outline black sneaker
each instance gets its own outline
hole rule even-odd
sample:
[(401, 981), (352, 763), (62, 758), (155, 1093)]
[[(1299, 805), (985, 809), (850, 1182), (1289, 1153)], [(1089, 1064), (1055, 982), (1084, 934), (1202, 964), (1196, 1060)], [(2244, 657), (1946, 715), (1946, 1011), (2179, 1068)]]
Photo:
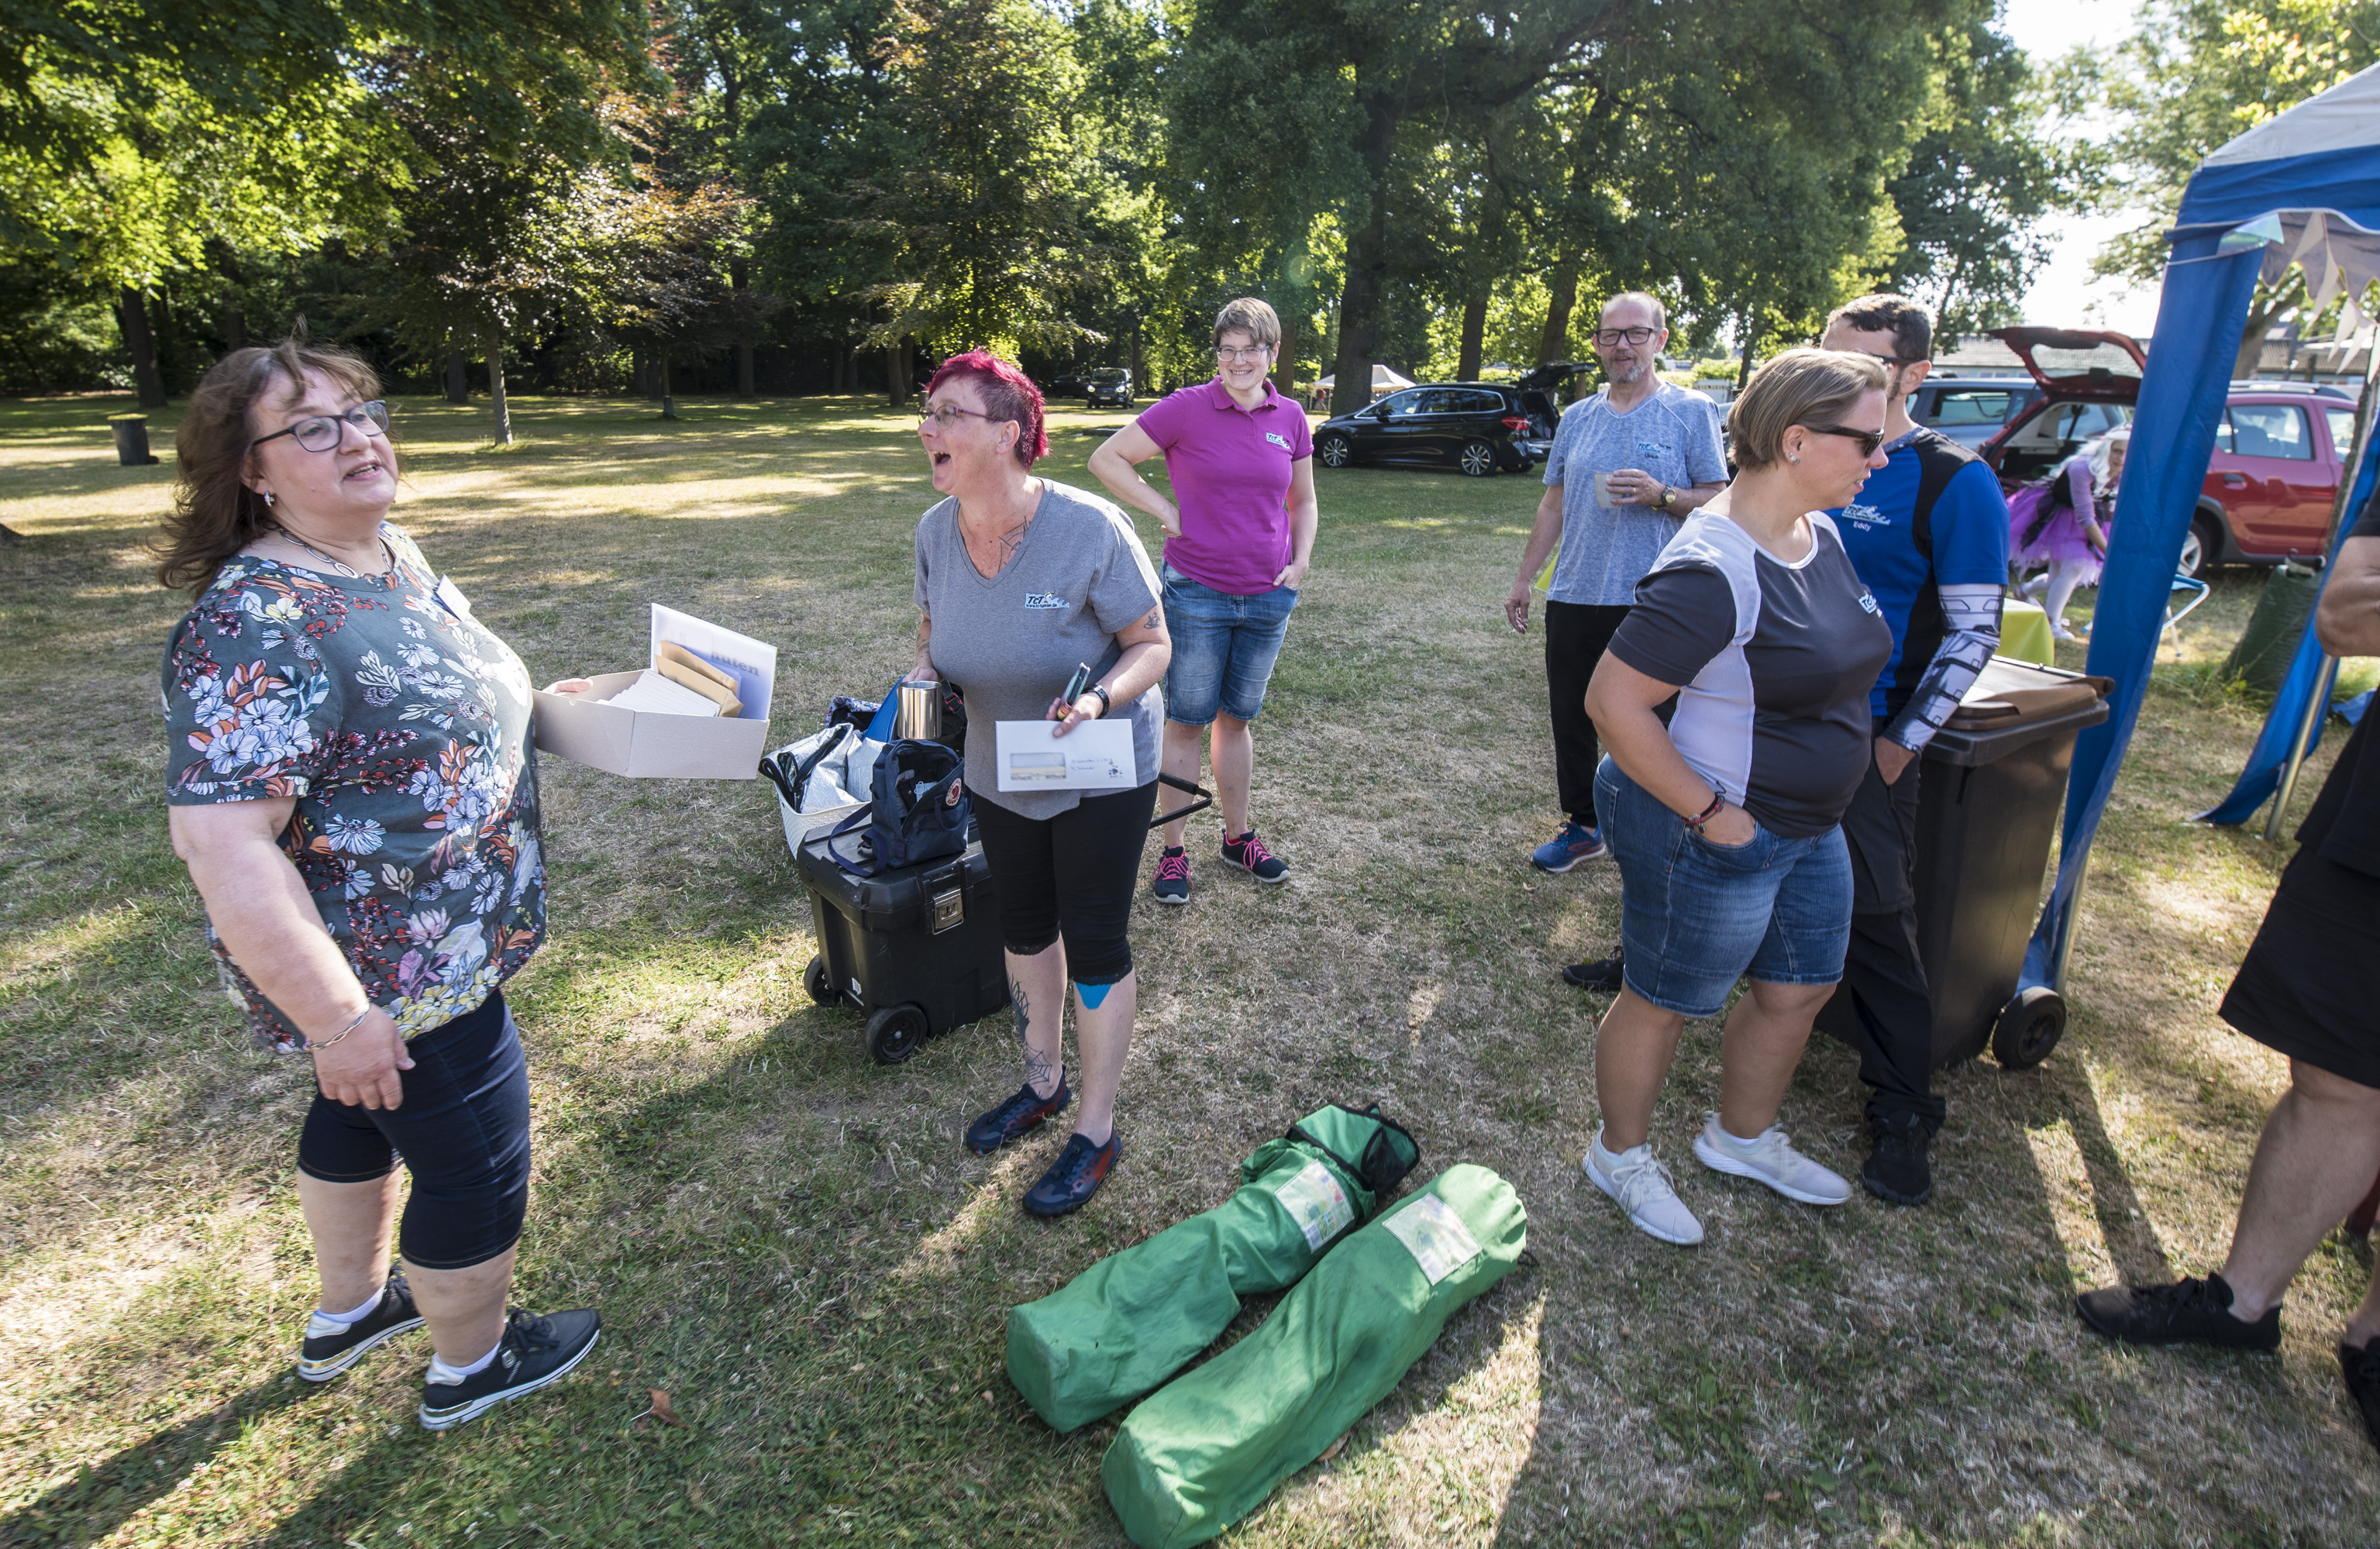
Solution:
[(375, 1309), (352, 1324), (340, 1324), (317, 1312), (310, 1319), (297, 1368), (298, 1375), (307, 1382), (322, 1383), (348, 1370), (372, 1349), (393, 1337), (423, 1325), (402, 1272), (393, 1272), (388, 1277)]
[(1872, 1150), (1862, 1169), (1861, 1180), (1870, 1192), (1896, 1205), (1917, 1206), (1926, 1203), (1932, 1192), (1928, 1150), (1931, 1135), (1924, 1120), (1917, 1114), (1902, 1113), (1871, 1119)]
[(2082, 1294), (2075, 1301), (2079, 1315), (2095, 1330), (2123, 1342), (2144, 1345), (2203, 1343), (2265, 1351), (2277, 1349), (2280, 1340), (2278, 1303), (2255, 1323), (2246, 1323), (2231, 1315), (2232, 1289), (2218, 1273), (2202, 1280), (2188, 1278), (2167, 1286), (2108, 1288)]
[(1120, 1136), (1114, 1133), (1104, 1146), (1095, 1145), (1080, 1133), (1072, 1134), (1058, 1157), (1024, 1198), (1024, 1208), (1030, 1214), (1046, 1218), (1062, 1216), (1081, 1207), (1092, 1198), (1121, 1155)]
[(1616, 953), (1610, 957), (1565, 966), (1561, 972), (1565, 981), (1576, 986), (1616, 994), (1623, 987), (1623, 956)]
[(1071, 1091), (1062, 1077), (1061, 1083), (1048, 1098), (1038, 1095), (1028, 1082), (1001, 1105), (978, 1117), (966, 1131), (965, 1144), (978, 1155), (987, 1155), (1027, 1134), (1063, 1110), (1071, 1100)]
[(2380, 1449), (2380, 1337), (2374, 1337), (2360, 1349), (2342, 1343), (2337, 1349), (2348, 1394), (2359, 1408), (2368, 1436), (2375, 1447)]
[(1277, 883), (1284, 882), (1289, 869), (1286, 863), (1271, 853), (1251, 829), (1234, 840), (1227, 836), (1221, 844), (1221, 857), (1228, 864), (1247, 871), (1259, 882)]
[(422, 1426), (432, 1431), (447, 1430), (475, 1419), (500, 1403), (537, 1390), (561, 1378), (577, 1365), (594, 1347), (600, 1335), (600, 1313), (593, 1308), (540, 1316), (515, 1308), (510, 1313), (493, 1361), (480, 1371), (455, 1386), (425, 1382), (419, 1417)]

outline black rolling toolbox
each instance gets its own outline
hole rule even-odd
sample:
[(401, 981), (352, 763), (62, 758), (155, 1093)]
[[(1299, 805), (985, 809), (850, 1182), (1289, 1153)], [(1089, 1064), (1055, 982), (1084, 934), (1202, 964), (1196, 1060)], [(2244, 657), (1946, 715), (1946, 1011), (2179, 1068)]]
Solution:
[(971, 838), (963, 854), (868, 877), (850, 876), (827, 853), (824, 831), (801, 846), (796, 864), (811, 897), (819, 952), (805, 971), (806, 989), (821, 1005), (848, 1004), (867, 1015), (866, 1046), (874, 1060), (890, 1065), (907, 1059), (927, 1038), (977, 1020), (1010, 1004), (1002, 937), (995, 915), (991, 876), (979, 841)]

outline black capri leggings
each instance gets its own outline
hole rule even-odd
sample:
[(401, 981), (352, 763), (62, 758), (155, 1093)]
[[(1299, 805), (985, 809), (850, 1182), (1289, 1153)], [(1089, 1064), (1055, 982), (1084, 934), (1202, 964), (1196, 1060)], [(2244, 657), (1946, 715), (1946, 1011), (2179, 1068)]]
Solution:
[(1077, 985), (1113, 985), (1133, 971), (1126, 926), (1155, 804), (1155, 781), (1137, 788), (1083, 798), (1075, 807), (1045, 820), (1024, 817), (978, 795), (974, 805), (977, 830), (991, 871), (1004, 946), (1020, 956), (1038, 953), (1063, 936), (1069, 974)]
[(413, 1180), (401, 1224), (399, 1250), (407, 1264), (428, 1269), (461, 1269), (498, 1257), (518, 1240), (525, 1216), (530, 1165), (529, 1098), (525, 1059), (515, 1025), (498, 989), (478, 1008), (407, 1042), (413, 1069), (400, 1071), (403, 1102), (393, 1111), (338, 1104), (317, 1093), (301, 1131), (298, 1166), (308, 1176), (331, 1183), (365, 1182), (386, 1177), (401, 1156)]

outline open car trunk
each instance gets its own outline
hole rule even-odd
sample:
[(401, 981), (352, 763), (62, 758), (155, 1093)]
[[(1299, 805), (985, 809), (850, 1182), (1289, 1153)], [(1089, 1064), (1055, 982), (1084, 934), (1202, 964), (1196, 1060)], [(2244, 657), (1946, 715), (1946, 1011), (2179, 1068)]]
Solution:
[(2026, 327), (1997, 329), (1993, 334), (2010, 346), (2042, 390), (2042, 395), (1981, 447), (1981, 455), (1994, 467), (2005, 488), (2013, 488), (2048, 477), (2093, 438), (2131, 419), (2145, 361), (2142, 349), (2129, 335), (2108, 331)]

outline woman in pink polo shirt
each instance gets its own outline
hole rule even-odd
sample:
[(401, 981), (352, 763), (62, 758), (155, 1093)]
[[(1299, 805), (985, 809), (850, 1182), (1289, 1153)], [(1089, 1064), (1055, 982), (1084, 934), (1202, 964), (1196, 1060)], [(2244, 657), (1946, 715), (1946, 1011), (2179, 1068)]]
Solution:
[[(1200, 769), (1202, 732), (1212, 725), (1211, 760), (1224, 822), (1221, 859), (1266, 884), (1285, 881), (1289, 867), (1257, 838), (1249, 811), (1254, 749), (1251, 731), (1309, 563), (1318, 520), (1309, 427), (1303, 409), (1267, 380), (1281, 333), (1276, 311), (1259, 298), (1229, 302), (1214, 324), (1218, 375), (1209, 382), (1174, 392), (1108, 440), (1089, 459), (1089, 468), (1118, 501), (1158, 517), (1166, 538), (1160, 574), (1163, 607), (1174, 650), (1166, 676), (1162, 768), (1179, 780), (1195, 780)], [(1191, 891), (1184, 818), (1169, 822), (1152, 890), (1159, 902), (1185, 904)], [(1169, 501), (1140, 476), (1135, 466), (1162, 454), (1177, 501)], [(1187, 798), (1168, 791), (1161, 793), (1170, 812), (1188, 804)]]

